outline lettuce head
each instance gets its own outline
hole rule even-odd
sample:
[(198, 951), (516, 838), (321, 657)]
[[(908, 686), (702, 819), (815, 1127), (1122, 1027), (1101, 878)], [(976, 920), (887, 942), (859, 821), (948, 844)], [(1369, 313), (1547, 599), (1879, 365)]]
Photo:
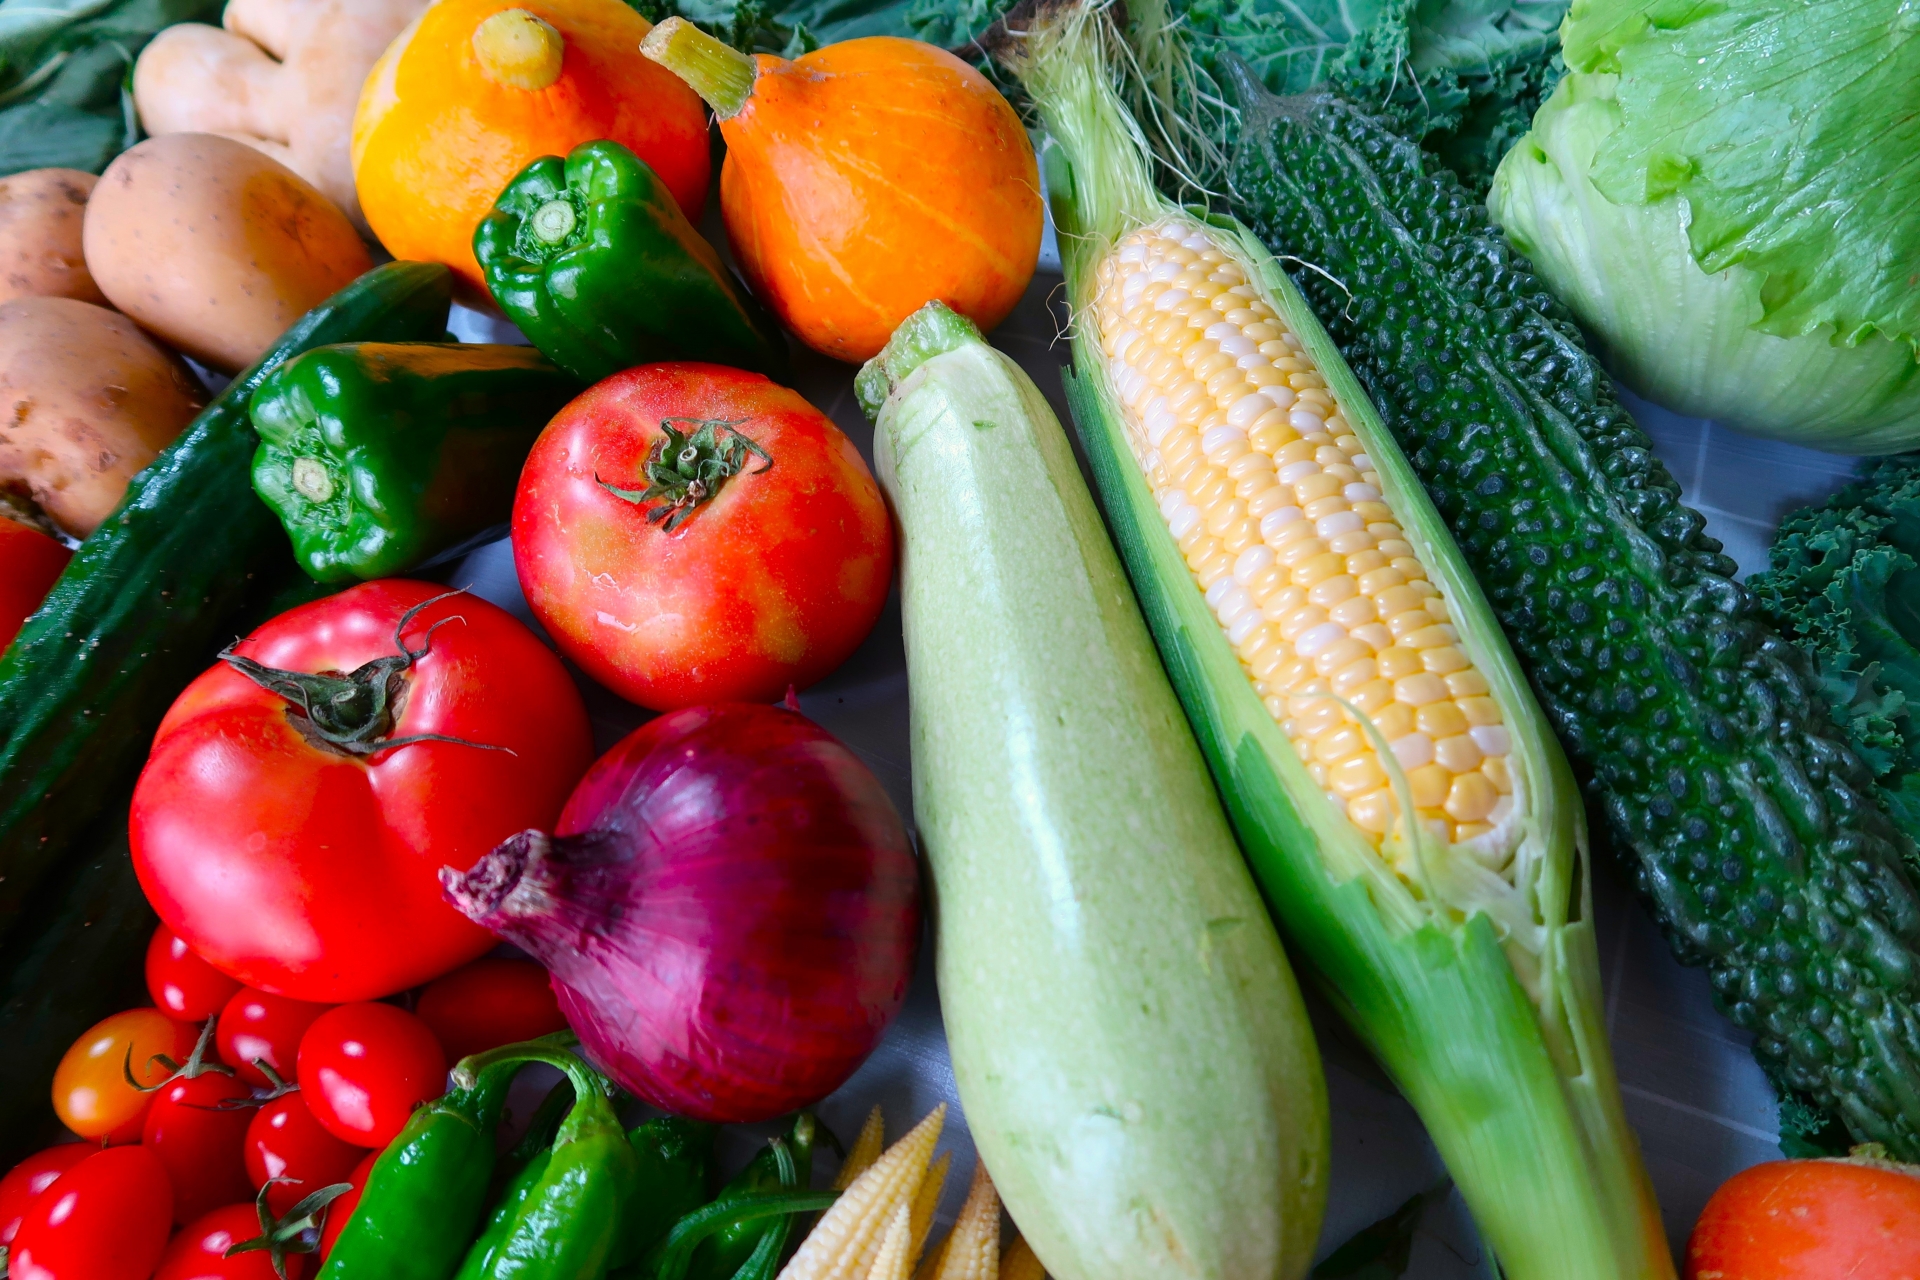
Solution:
[(1920, 0), (1575, 0), (1560, 31), (1567, 73), (1497, 170), (1489, 202), (1493, 216), (1602, 345), (1617, 375), (1642, 394), (1682, 413), (1715, 418), (1755, 432), (1843, 453), (1890, 453), (1920, 447)]

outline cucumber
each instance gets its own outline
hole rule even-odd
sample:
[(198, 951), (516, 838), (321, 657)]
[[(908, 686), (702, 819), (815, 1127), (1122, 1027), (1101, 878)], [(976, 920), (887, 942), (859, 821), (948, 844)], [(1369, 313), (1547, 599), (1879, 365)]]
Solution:
[(245, 624), (247, 607), (300, 577), (277, 518), (251, 492), (251, 460), (258, 443), (247, 414), (248, 400), (262, 380), (289, 357), (315, 346), (348, 341), (419, 341), (442, 336), (450, 302), (450, 272), (437, 264), (391, 263), (369, 272), (296, 322), (263, 358), (222, 392), (154, 463), (134, 478), (119, 508), (86, 540), (48, 597), (0, 660), (0, 943), (19, 927), (30, 896), (86, 827), (110, 809), (107, 800), (129, 786), (161, 717), (180, 691)]
[(915, 813), (934, 882), (937, 976), (958, 1089), (974, 1139), (1013, 1218), (1055, 1280), (1113, 1280), (1170, 1276), (1256, 1280), (1306, 1274), (1327, 1192), (1328, 1118), (1319, 1061), (1297, 987), (1059, 423), (1032, 382), (963, 320), (935, 302), (911, 318), (860, 376), (861, 401), (876, 418), (876, 468), (900, 521)]

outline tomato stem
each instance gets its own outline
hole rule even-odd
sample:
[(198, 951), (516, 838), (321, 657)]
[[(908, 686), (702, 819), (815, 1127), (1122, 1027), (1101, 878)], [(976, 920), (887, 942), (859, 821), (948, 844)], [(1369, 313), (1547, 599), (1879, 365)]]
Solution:
[[(646, 511), (648, 523), (665, 522), (665, 530), (671, 534), (702, 504), (715, 498), (727, 480), (743, 471), (750, 457), (758, 457), (764, 464), (751, 474), (762, 474), (774, 466), (770, 453), (736, 428), (744, 420), (670, 418), (661, 421), (662, 435), (655, 440), (643, 469), (649, 485), (643, 490), (623, 489), (594, 476), (600, 487), (626, 501), (639, 505), (662, 500), (665, 504)], [(675, 422), (694, 428), (690, 431), (676, 430)]]
[(285, 1259), (289, 1253), (314, 1253), (318, 1251), (318, 1235), (322, 1225), (324, 1211), (332, 1201), (352, 1189), (351, 1183), (337, 1183), (318, 1189), (295, 1203), (283, 1217), (275, 1218), (268, 1204), (269, 1191), (275, 1185), (298, 1180), (286, 1178), (270, 1178), (260, 1187), (255, 1204), (262, 1231), (259, 1237), (234, 1244), (225, 1251), (226, 1258), (252, 1251), (268, 1251), (276, 1275), (282, 1280), (288, 1280)]

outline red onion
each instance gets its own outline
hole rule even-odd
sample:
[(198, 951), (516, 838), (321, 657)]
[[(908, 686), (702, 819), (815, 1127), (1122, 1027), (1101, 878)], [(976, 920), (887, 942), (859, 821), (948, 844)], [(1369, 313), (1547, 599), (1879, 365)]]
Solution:
[(674, 1114), (722, 1123), (764, 1120), (817, 1101), (844, 1082), (875, 1047), (904, 1000), (920, 930), (919, 871), (898, 813), (873, 774), (840, 742), (796, 712), (762, 705), (724, 704), (676, 710), (639, 728), (597, 761), (571, 796), (553, 838), (531, 830), (506, 841), (463, 875), (449, 866), (440, 873), (448, 898), (465, 914), (545, 963), (559, 1003), (590, 1059), (629, 1091)]

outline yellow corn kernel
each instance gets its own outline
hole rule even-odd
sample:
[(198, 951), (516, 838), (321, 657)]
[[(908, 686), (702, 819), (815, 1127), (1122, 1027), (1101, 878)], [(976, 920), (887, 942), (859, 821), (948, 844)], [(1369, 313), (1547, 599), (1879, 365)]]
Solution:
[(1452, 780), (1444, 808), (1449, 817), (1460, 823), (1475, 823), (1484, 820), (1491, 812), (1498, 800), (1498, 793), (1482, 772), (1459, 773)]
[(884, 1123), (881, 1107), (876, 1104), (871, 1110), (832, 1183), (833, 1190), (844, 1191), (877, 1160), (882, 1150), (884, 1139)]

